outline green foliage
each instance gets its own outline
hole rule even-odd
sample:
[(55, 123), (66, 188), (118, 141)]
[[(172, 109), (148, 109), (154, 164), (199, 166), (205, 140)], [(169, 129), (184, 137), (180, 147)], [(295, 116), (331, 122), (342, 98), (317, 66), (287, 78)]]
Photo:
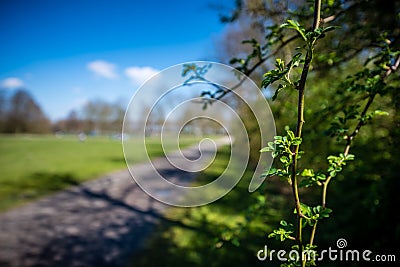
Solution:
[(276, 100), (277, 96), (283, 89), (288, 88), (299, 90), (300, 76), (294, 78), (290, 76), (292, 69), (299, 66), (300, 64), (308, 61), (307, 64), (310, 63), (313, 56), (313, 51), (315, 44), (317, 40), (325, 37), (327, 32), (331, 31), (337, 28), (333, 26), (323, 27), (319, 27), (312, 31), (308, 31), (303, 27), (295, 20), (289, 20), (278, 28), (283, 29), (291, 29), (295, 30), (302, 39), (306, 48), (307, 53), (304, 59), (303, 53), (296, 53), (292, 58), (286, 66), (285, 63), (282, 59), (278, 58), (276, 59), (275, 66), (276, 68), (264, 74), (264, 78), (261, 84), (262, 87), (265, 88), (274, 83), (278, 81), (280, 82), (271, 100)]
[[(289, 179), (291, 174), (290, 170), (290, 166), (293, 161), (292, 152), (293, 146), (297, 146), (301, 144), (302, 141), (301, 138), (295, 136), (293, 132), (287, 129), (287, 136), (274, 136), (274, 142), (269, 142), (267, 147), (262, 148), (259, 152), (272, 152), (272, 158), (278, 158), (282, 166), (280, 169), (272, 168), (267, 172), (263, 173), (262, 176), (267, 177), (276, 175), (283, 178)], [(299, 157), (299, 155), (296, 156)]]
[(297, 21), (293, 20), (288, 20), (287, 23), (282, 24), (280, 27), (281, 28), (294, 29), (305, 42), (308, 42), (309, 40), (307, 37), (307, 36), (305, 28), (300, 25)]
[(280, 225), (282, 226), (278, 229), (273, 230), (273, 232), (268, 235), (268, 238), (274, 238), (282, 242), (286, 240), (287, 239), (292, 239), (293, 241), (294, 237), (290, 235), (294, 233), (294, 228), (293, 224), (288, 224), (286, 221), (282, 220), (281, 220)]
[[(314, 29), (308, 26), (314, 15), (313, 1), (291, 2), (287, 7), (283, 3), (280, 10), (274, 2), (246, 0), (241, 2), (237, 18), (249, 19), (255, 25), (268, 25), (262, 33), (257, 45), (263, 49), (262, 59), (253, 56), (248, 60), (232, 62), (240, 69), (245, 63), (247, 72), (259, 79), (257, 71), (251, 71), (261, 66), (266, 68), (262, 83), (263, 90), (275, 101), (271, 107), (275, 117), (280, 140), (271, 143), (261, 152), (271, 152), (276, 159), (273, 167), (262, 176), (277, 176), (288, 182), (290, 188), (300, 187), (298, 202), (294, 193), (296, 217), (302, 223), (296, 223), (293, 235), (297, 244), (292, 247), (298, 250), (315, 249), (314, 240), (324, 247), (332, 246), (332, 240), (345, 236), (353, 244), (365, 246), (365, 232), (370, 233), (369, 241), (372, 247), (380, 249), (382, 243), (390, 247), (390, 240), (397, 242), (400, 231), (398, 225), (399, 215), (393, 213), (399, 200), (398, 189), (400, 185), (398, 178), (399, 154), (398, 150), (400, 133), (398, 125), (400, 101), (400, 81), (398, 73), (400, 50), (400, 1), (322, 1), (320, 25)], [(301, 138), (301, 149), (308, 152), (297, 162), (300, 152), (298, 146), (288, 146), (283, 137), (287, 137), (282, 129), (287, 125), (293, 130), (299, 124), (292, 120), (296, 117), (305, 125), (294, 136)], [(272, 233), (279, 241), (282, 235), (288, 248), (291, 241), (280, 227)], [(310, 266), (316, 262), (289, 262), (281, 266)], [(326, 207), (329, 194), (329, 208), (335, 209), (335, 220), (326, 220), (332, 211)], [(317, 231), (317, 221), (323, 219), (324, 231)], [(378, 214), (384, 218), (395, 216), (393, 222), (378, 218)], [(278, 192), (288, 197), (288, 191), (283, 188)], [(268, 179), (267, 186), (278, 180)], [(346, 208), (349, 202), (356, 208)], [(302, 108), (304, 117), (297, 114)], [(280, 20), (287, 22), (279, 25)], [(300, 53), (298, 60), (293, 59)], [(305, 102), (299, 101), (304, 96)], [(305, 202), (315, 204), (308, 206)], [(306, 89), (303, 96), (301, 90)], [(376, 218), (373, 223), (371, 217)]]
[(264, 78), (262, 82), (261, 86), (265, 88), (277, 81), (283, 82), (278, 85), (278, 89), (276, 90), (272, 100), (276, 99), (280, 91), (288, 86), (294, 89), (297, 87), (297, 81), (292, 83), (290, 73), (293, 68), (298, 67), (301, 59), (302, 53), (298, 53), (293, 56), (291, 61), (285, 66), (284, 61), (280, 59), (276, 59), (276, 64), (275, 62), (276, 69), (270, 71), (264, 74)]
[(288, 130), (287, 131), (287, 135), (285, 136), (276, 136), (274, 137), (275, 141), (273, 142), (269, 142), (267, 147), (261, 149), (260, 152), (272, 152), (272, 156), (274, 157), (281, 156), (280, 158), (281, 162), (285, 165), (290, 165), (290, 159), (292, 154), (291, 150), (292, 146), (297, 146), (301, 144), (302, 140), (300, 137), (295, 137), (294, 133), (292, 131)]
[(322, 186), (322, 183), (326, 180), (326, 176), (325, 174), (320, 172), (316, 173), (315, 174), (313, 169), (303, 169), (300, 174), (303, 178), (300, 182), (299, 185), (300, 188), (305, 187), (310, 187), (315, 185)]
[(327, 131), (327, 134), (332, 137), (337, 136), (339, 141), (341, 137), (342, 138), (346, 138), (347, 135), (349, 130), (349, 126), (348, 123), (352, 120), (354, 120), (360, 118), (360, 105), (356, 104), (353, 104), (348, 107), (345, 108), (340, 112), (344, 114), (343, 115), (339, 115), (335, 117), (334, 121), (331, 123), (330, 127)]
[[(300, 209), (302, 214), (304, 215), (304, 219), (302, 227), (304, 228), (306, 225), (313, 226), (314, 226), (317, 221), (327, 218), (329, 218), (329, 214), (333, 211), (331, 209), (324, 207), (320, 206), (320, 205), (313, 207), (311, 207), (303, 203), (300, 203)], [(293, 214), (297, 214), (297, 210), (295, 209)]]
[(317, 40), (325, 37), (327, 33), (334, 30), (339, 27), (333, 26), (323, 27), (319, 27), (314, 30), (310, 31), (308, 31), (296, 21), (294, 20), (288, 20), (288, 21), (280, 26), (280, 28), (285, 29), (294, 29), (303, 40), (309, 49), (312, 50), (314, 45)]
[[(245, 34), (247, 41), (237, 42), (237, 46), (242, 48), (231, 62), (236, 68), (258, 80), (268, 78), (262, 88), (269, 97), (275, 91), (273, 110), (279, 135), (283, 143), (288, 134), (283, 129), (287, 125), (294, 130), (296, 126), (298, 83), (307, 52), (311, 52), (313, 57), (307, 82), (304, 111), (305, 119), (301, 149), (307, 151), (298, 164), (295, 172), (299, 187), (308, 187), (300, 190), (303, 238), (301, 247), (297, 239), (298, 226), (293, 219), (293, 233), (287, 234), (288, 229), (279, 223), (284, 218), (293, 218), (293, 200), (286, 189), (292, 186), (286, 183), (292, 174), (291, 168), (286, 169), (285, 164), (293, 160), (292, 155), (277, 154), (275, 166), (262, 175), (284, 177), (284, 183), (278, 179), (267, 179), (263, 191), (257, 191), (250, 195), (233, 191), (220, 201), (201, 209), (179, 210), (180, 218), (174, 217), (167, 230), (161, 233), (157, 232), (154, 242), (150, 243), (146, 261), (139, 266), (160, 266), (158, 259), (163, 258), (163, 266), (257, 266), (266, 264), (254, 261), (254, 252), (266, 244), (262, 233), (277, 233), (266, 243), (275, 249), (280, 245), (298, 250), (308, 251), (316, 248), (315, 241), (322, 248), (329, 247), (339, 237), (345, 237), (354, 248), (369, 246), (377, 250), (384, 246), (389, 247), (400, 238), (399, 215), (393, 212), (400, 201), (398, 191), (400, 186), (398, 177), (400, 134), (396, 121), (400, 121), (399, 109), (400, 99), (398, 74), (384, 78), (385, 74), (395, 63), (398, 55), (400, 30), (399, 1), (323, 1), (321, 11), (324, 23), (314, 31), (309, 29), (313, 1), (290, 2), (290, 11), (283, 1), (279, 6), (273, 1), (236, 1), (237, 7), (225, 21), (250, 22), (252, 31), (258, 27), (264, 31), (258, 36), (253, 32)], [(329, 188), (329, 208), (321, 203), (321, 191)], [(287, 151), (276, 146), (275, 141), (262, 151), (268, 152)], [(302, 53), (297, 64), (290, 69), (289, 63), (296, 53)], [(311, 245), (309, 238), (318, 225), (324, 226), (316, 231), (317, 237)], [(345, 149), (348, 145), (357, 160), (352, 161)], [(300, 261), (282, 263), (282, 266), (300, 266)], [(280, 22), (291, 19), (293, 24), (281, 27)], [(271, 229), (271, 225), (279, 225), (283, 230), (277, 232)], [(229, 36), (228, 45), (235, 45), (235, 39)], [(217, 90), (206, 95), (217, 98)], [(316, 262), (306, 261), (305, 266), (313, 266)], [(249, 246), (256, 240), (261, 243), (254, 247)], [(335, 212), (334, 218), (329, 219), (332, 208)], [(354, 267), (364, 263), (351, 262)], [(243, 218), (237, 221), (232, 215)], [(382, 32), (388, 33), (382, 40)], [(329, 176), (334, 170), (336, 177)], [(371, 102), (366, 112), (364, 107)], [(281, 233), (286, 240), (281, 242)], [(261, 72), (269, 74), (263, 78)], [(239, 25), (233, 31), (241, 30)]]
[[(288, 181), (292, 189), (295, 202), (295, 213), (299, 221), (296, 227), (288, 227), (288, 223), (282, 220), (279, 228), (272, 231), (269, 237), (275, 238), (280, 241), (293, 240), (297, 242), (296, 248), (299, 252), (316, 248), (313, 243), (318, 221), (328, 218), (332, 210), (326, 207), (326, 198), (329, 182), (343, 172), (349, 162), (354, 160), (354, 155), (349, 153), (352, 144), (362, 127), (372, 122), (375, 116), (389, 116), (390, 112), (376, 108), (371, 112), (369, 110), (374, 102), (376, 96), (385, 96), (394, 88), (387, 83), (387, 77), (397, 69), (399, 52), (391, 47), (391, 41), (387, 38), (388, 34), (383, 34), (374, 55), (370, 57), (359, 71), (347, 77), (332, 94), (326, 94), (332, 96), (339, 101), (338, 108), (326, 104), (322, 105), (326, 111), (321, 113), (335, 117), (326, 133), (337, 140), (339, 145), (343, 145), (343, 152), (338, 153), (336, 148), (326, 156), (327, 164), (320, 164), (314, 168), (304, 168), (297, 163), (302, 153), (298, 147), (303, 146), (302, 131), (304, 120), (304, 112), (308, 111), (304, 101), (305, 95), (304, 90), (309, 71), (314, 67), (312, 59), (317, 58), (317, 63), (326, 62), (331, 65), (344, 60), (335, 49), (326, 54), (314, 51), (317, 43), (328, 37), (328, 33), (339, 28), (335, 26), (319, 26), (320, 17), (314, 17), (314, 28), (310, 30), (294, 19), (290, 19), (285, 23), (279, 26), (275, 25), (268, 27), (267, 39), (264, 46), (255, 41), (251, 42), (254, 47), (263, 48), (278, 44), (285, 46), (289, 40), (301, 40), (296, 52), (288, 63), (280, 58), (275, 59), (275, 68), (265, 72), (261, 85), (264, 90), (276, 83), (275, 91), (271, 100), (277, 100), (283, 90), (298, 91), (297, 107), (298, 113), (296, 128), (296, 134), (288, 130), (284, 136), (278, 136), (259, 152), (271, 152), (273, 158), (279, 159), (275, 163), (279, 167), (274, 167), (262, 174), (267, 177), (276, 176)], [(310, 206), (300, 201), (300, 195), (297, 189), (303, 187), (313, 190), (314, 186), (321, 190), (322, 198), (322, 205)], [(242, 69), (249, 70), (250, 63), (257, 58), (262, 62), (268, 57), (254, 50), (245, 61), (235, 60), (230, 63), (240, 63)], [(322, 6), (322, 12), (330, 12), (341, 5), (336, 1), (329, 1)], [(302, 266), (315, 265), (315, 262), (302, 260), (297, 262), (291, 262), (283, 266)], [(304, 145), (315, 145), (323, 142), (323, 136), (306, 135), (315, 142)], [(303, 228), (311, 227), (310, 241), (303, 240)], [(287, 29), (296, 31), (295, 38), (290, 37), (286, 39), (283, 32)], [(321, 125), (326, 125), (326, 117)], [(302, 71), (292, 71), (297, 68)], [(313, 132), (308, 129), (307, 133)], [(278, 103), (283, 104), (284, 100)], [(318, 12), (313, 15), (318, 16)], [(311, 160), (306, 163), (311, 164)]]
[[(344, 82), (341, 83), (339, 93), (351, 95), (359, 101), (355, 104), (351, 103), (346, 106), (342, 107), (342, 111), (335, 118), (326, 133), (332, 137), (336, 136), (338, 141), (352, 138), (349, 130), (351, 126), (358, 123), (361, 127), (367, 124), (376, 116), (388, 116), (389, 112), (378, 109), (368, 113), (369, 106), (377, 95), (384, 96), (391, 90), (394, 90), (392, 86), (389, 86), (385, 80), (386, 74), (395, 60), (399, 53), (393, 51), (387, 42), (383, 39), (381, 49), (373, 56), (368, 59), (361, 70), (352, 75), (347, 76)], [(361, 104), (364, 99), (367, 99), (367, 103), (365, 104), (363, 109)]]
[(344, 153), (340, 153), (339, 156), (334, 156), (332, 155), (327, 157), (327, 158), (329, 165), (328, 170), (329, 174), (331, 177), (335, 177), (337, 174), (338, 173), (342, 171), (343, 167), (344, 166), (345, 166), (347, 161), (355, 160), (354, 159), (354, 155), (349, 154), (347, 155), (342, 154)]

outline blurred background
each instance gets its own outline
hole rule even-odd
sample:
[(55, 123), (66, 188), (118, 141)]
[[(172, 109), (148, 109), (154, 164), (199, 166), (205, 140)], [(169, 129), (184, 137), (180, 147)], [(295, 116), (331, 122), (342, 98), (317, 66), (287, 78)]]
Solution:
[[(0, 10), (2, 39), (0, 50), (2, 60), (0, 66), (0, 126), (2, 151), (1, 164), (4, 173), (1, 182), (7, 184), (2, 186), (2, 205), (5, 209), (11, 203), (19, 200), (21, 194), (28, 198), (37, 192), (23, 193), (12, 189), (23, 174), (29, 176), (36, 173), (73, 173), (79, 181), (102, 174), (106, 171), (124, 168), (124, 162), (120, 145), (123, 118), (130, 99), (141, 84), (164, 68), (187, 61), (217, 59), (215, 46), (224, 30), (224, 25), (220, 23), (216, 9), (211, 2), (188, 3), (184, 1), (176, 1), (169, 3), (162, 1), (149, 2), (119, 1), (115, 3), (108, 1), (41, 1), (2, 1)], [(97, 143), (85, 152), (99, 155), (98, 162), (85, 158), (74, 145), (77, 140)], [(68, 160), (80, 165), (73, 169), (61, 160), (55, 163), (54, 153), (58, 155), (60, 150), (64, 154), (71, 154)], [(115, 158), (114, 162), (101, 161), (100, 155), (108, 152), (107, 158)], [(48, 144), (54, 152), (40, 151)], [(70, 146), (72, 142), (71, 153), (64, 150)], [(46, 158), (41, 158), (40, 153), (47, 154)], [(95, 149), (100, 149), (103, 144), (103, 150), (89, 152)], [(84, 166), (91, 162), (94, 167)], [(63, 138), (63, 144), (56, 141)], [(35, 139), (34, 144), (27, 139)], [(32, 191), (40, 190), (33, 187)]]
[[(312, 3), (308, 1), (239, 0), (225, 1), (131, 1), (1, 0), (0, 9), (0, 212), (5, 216), (44, 196), (126, 167), (121, 146), (121, 129), (125, 110), (131, 97), (143, 82), (164, 68), (187, 61), (208, 60), (234, 65), (247, 59), (247, 69), (242, 68), (259, 86), (263, 74), (274, 67), (275, 57), (266, 60), (254, 71), (248, 72), (256, 63), (257, 58), (247, 56), (253, 52), (252, 44), (241, 41), (253, 39), (261, 44), (268, 43), (271, 26), (293, 18), (309, 28), (312, 21)], [(142, 247), (133, 249), (123, 263), (97, 263), (92, 266), (247, 266), (271, 264), (258, 261), (255, 254), (266, 245), (278, 249), (282, 244), (266, 237), (282, 218), (292, 218), (292, 201), (288, 185), (277, 178), (267, 180), (262, 189), (249, 195), (247, 188), (252, 170), (259, 157), (259, 135), (253, 115), (244, 107), (238, 107), (250, 134), (252, 146), (248, 174), (229, 195), (214, 203), (200, 208), (168, 208), (147, 235)], [(396, 254), (399, 261), (400, 217), (398, 210), (400, 182), (399, 177), (399, 127), (400, 81), (398, 71), (386, 81), (389, 91), (376, 99), (373, 108), (387, 111), (390, 115), (377, 118), (364, 128), (355, 142), (352, 152), (356, 158), (332, 183), (328, 196), (328, 206), (333, 209), (332, 218), (321, 223), (315, 242), (320, 247), (333, 246), (338, 238), (345, 238), (352, 249), (369, 249), (380, 254)], [(319, 43), (307, 86), (306, 119), (302, 148), (306, 153), (301, 161), (304, 166), (312, 164), (316, 170), (326, 168), (326, 156), (341, 151), (343, 145), (326, 134), (335, 118), (342, 115), (347, 106), (361, 99), (354, 99), (341, 90), (341, 81), (361, 69), (366, 59), (380, 49), (379, 43), (384, 32), (394, 51), (400, 47), (400, 1), (333, 1), (323, 1), (322, 17), (331, 18), (327, 24), (340, 27)], [(285, 127), (295, 128), (296, 108), (296, 92), (286, 91), (273, 103), (271, 89), (263, 89), (275, 117), (278, 134), (284, 134)], [(203, 183), (214, 179), (225, 168), (230, 152), (222, 148), (214, 164), (200, 175), (198, 182)], [(268, 53), (289, 61), (299, 43), (295, 41), (285, 46), (272, 45)], [(162, 156), (162, 150), (157, 138), (149, 143), (151, 157)], [(317, 190), (305, 189), (311, 203), (319, 197)], [(200, 140), (190, 135), (180, 145), (188, 146)], [(34, 263), (14, 264), (4, 262), (4, 266), (41, 266)], [(346, 262), (339, 265), (362, 266), (366, 263)], [(73, 266), (61, 260), (56, 266)], [(145, 155), (138, 155), (137, 162), (143, 162)], [(274, 37), (285, 41), (290, 35)], [(228, 96), (225, 102), (235, 101)]]

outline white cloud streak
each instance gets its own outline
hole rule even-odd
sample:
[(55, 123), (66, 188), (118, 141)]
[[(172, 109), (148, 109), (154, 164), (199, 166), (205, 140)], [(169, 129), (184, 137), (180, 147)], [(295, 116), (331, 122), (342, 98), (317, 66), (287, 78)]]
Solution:
[(15, 77), (10, 77), (1, 81), (0, 86), (1, 88), (8, 89), (13, 89), (20, 88), (24, 86), (24, 82), (20, 79)]
[(140, 67), (132, 66), (134, 67), (129, 67), (125, 69), (125, 75), (131, 80), (133, 84), (138, 85), (139, 85), (143, 84), (146, 80), (159, 72), (159, 71), (151, 67), (145, 66), (147, 67)]
[(114, 79), (118, 78), (118, 76), (116, 72), (116, 66), (113, 64), (103, 60), (98, 60), (90, 62), (89, 62), (87, 66), (88, 69), (97, 75), (104, 78), (110, 79)]

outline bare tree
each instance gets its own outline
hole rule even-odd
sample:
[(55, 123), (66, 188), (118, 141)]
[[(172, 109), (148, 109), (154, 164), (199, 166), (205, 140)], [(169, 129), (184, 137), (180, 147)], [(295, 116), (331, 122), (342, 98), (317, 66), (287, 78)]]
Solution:
[(39, 106), (32, 97), (26, 90), (20, 89), (11, 97), (8, 104), (9, 108), (4, 112), (5, 118), (3, 132), (8, 133), (46, 133), (50, 132), (50, 122)]
[(95, 131), (101, 133), (112, 133), (121, 132), (122, 124), (125, 112), (125, 108), (123, 106), (120, 102), (109, 103), (103, 100), (92, 100), (87, 103), (82, 109), (82, 119), (84, 122), (84, 131), (88, 132)]

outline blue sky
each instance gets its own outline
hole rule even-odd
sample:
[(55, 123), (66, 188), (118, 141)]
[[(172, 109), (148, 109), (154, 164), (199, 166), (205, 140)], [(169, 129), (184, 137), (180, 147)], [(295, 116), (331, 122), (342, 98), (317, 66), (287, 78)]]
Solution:
[(218, 18), (218, 11), (210, 7), (214, 0), (192, 1), (183, 1), (89, 0), (1, 0), (0, 7), (0, 90), (14, 90), (20, 86), (29, 90), (48, 116), (54, 120), (65, 117), (71, 109), (79, 109), (87, 100), (100, 98), (110, 101), (121, 99), (126, 103), (145, 78), (159, 70), (183, 62), (195, 60), (215, 60), (215, 44), (224, 29)]

